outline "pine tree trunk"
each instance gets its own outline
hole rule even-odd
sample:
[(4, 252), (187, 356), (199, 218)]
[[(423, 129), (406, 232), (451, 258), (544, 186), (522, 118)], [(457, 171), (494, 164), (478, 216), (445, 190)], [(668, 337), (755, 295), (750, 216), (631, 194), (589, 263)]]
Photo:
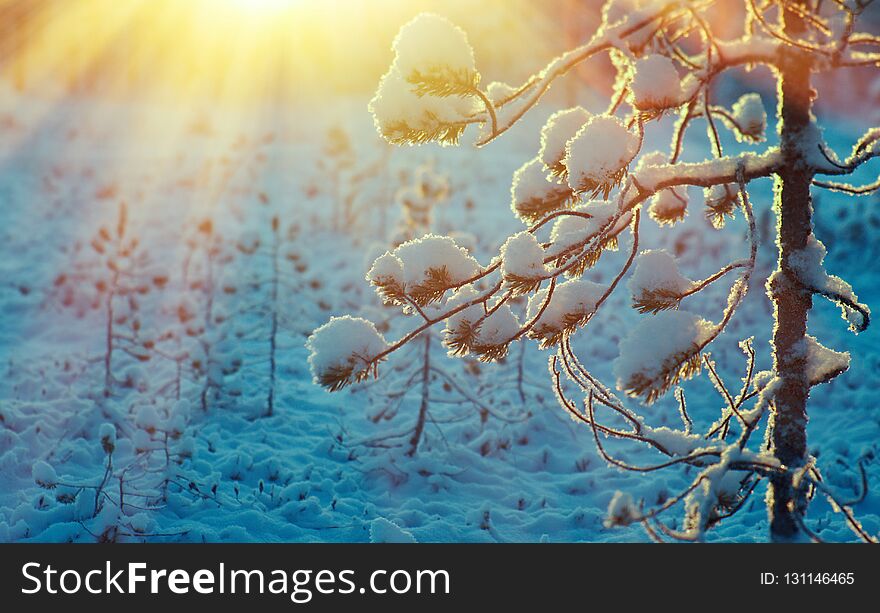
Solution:
[[(775, 373), (780, 380), (774, 396), (767, 441), (776, 458), (787, 467), (803, 466), (807, 453), (806, 428), (808, 419), (806, 408), (810, 389), (803, 346), (808, 312), (813, 304), (811, 294), (796, 283), (791, 264), (792, 254), (806, 246), (811, 233), (812, 207), (810, 189), (813, 174), (805, 162), (803, 149), (804, 137), (810, 128), (812, 100), (810, 57), (800, 49), (786, 48), (779, 76), (780, 110), (781, 119), (780, 142), (783, 164), (776, 180), (776, 196), (774, 205), (777, 217), (778, 266), (767, 285), (774, 308), (773, 355)], [(779, 475), (771, 478), (768, 499), (771, 538), (775, 541), (800, 540), (800, 518), (805, 511), (806, 500), (802, 492), (795, 491), (790, 476)], [(786, 13), (785, 31), (789, 36), (797, 37), (803, 32), (804, 24), (791, 13)]]

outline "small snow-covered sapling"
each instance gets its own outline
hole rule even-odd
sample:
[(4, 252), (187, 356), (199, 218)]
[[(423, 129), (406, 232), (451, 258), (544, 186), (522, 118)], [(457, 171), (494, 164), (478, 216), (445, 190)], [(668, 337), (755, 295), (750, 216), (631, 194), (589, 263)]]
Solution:
[(128, 425), (133, 429), (131, 444), (125, 444), (125, 451), (120, 451), (120, 443), (117, 439), (117, 427), (111, 423), (102, 423), (97, 430), (97, 436), (103, 458), (101, 477), (95, 481), (74, 481), (59, 477), (55, 468), (44, 461), (37, 462), (32, 471), (33, 479), (41, 488), (55, 492), (55, 499), (59, 506), (69, 507), (73, 517), (91, 537), (100, 542), (116, 542), (122, 538), (175, 537), (185, 532), (162, 533), (151, 531), (151, 513), (161, 510), (169, 500), (169, 486), (174, 485), (177, 491), (188, 494), (192, 487), (180, 473), (179, 465), (192, 454), (192, 440), (183, 436), (188, 413), (188, 403), (177, 403), (168, 410), (160, 412), (152, 405), (141, 406)]
[(396, 246), (406, 241), (417, 238), (430, 231), (434, 224), (434, 209), (449, 198), (449, 184), (446, 176), (435, 171), (432, 164), (423, 164), (417, 168), (411, 184), (400, 188), (395, 195), (396, 202), (400, 205), (401, 215), (397, 231), (392, 242)]
[(215, 308), (215, 302), (224, 290), (221, 282), (223, 269), (234, 259), (233, 246), (216, 228), (211, 217), (199, 220), (190, 231), (186, 240), (187, 252), (183, 262), (182, 277), (186, 294), (182, 298), (178, 311), (178, 317), (185, 330), (185, 337), (196, 342), (188, 344), (192, 350), (186, 352), (190, 368), (202, 381), (199, 397), (202, 410), (207, 411), (211, 401), (219, 392), (223, 385), (224, 376), (236, 371), (240, 366), (240, 362), (223, 351), (227, 335), (226, 316)]
[(319, 167), (326, 173), (333, 200), (332, 221), (332, 229), (339, 230), (350, 218), (351, 201), (354, 194), (343, 194), (341, 187), (344, 175), (355, 165), (355, 155), (349, 136), (342, 128), (337, 127), (328, 131), (322, 157), (318, 161)]
[(223, 294), (238, 294), (243, 298), (247, 291), (248, 303), (229, 314), (230, 320), (234, 320), (238, 315), (260, 315), (260, 322), (247, 328), (237, 328), (235, 335), (237, 342), (256, 341), (262, 346), (255, 359), (242, 364), (242, 366), (258, 366), (262, 373), (265, 364), (268, 370), (268, 382), (265, 394), (265, 411), (262, 416), (271, 417), (276, 409), (278, 378), (278, 357), (282, 335), (298, 325), (297, 316), (292, 316), (285, 307), (289, 293), (302, 291), (302, 280), (298, 275), (302, 263), (299, 251), (295, 248), (301, 230), (297, 222), (282, 225), (282, 216), (276, 212), (266, 220), (268, 240), (262, 240), (259, 231), (248, 231), (236, 241), (242, 265), (253, 264), (253, 274), (246, 279), (224, 281)]
[(164, 289), (169, 279), (164, 273), (149, 271), (149, 255), (141, 244), (139, 237), (133, 234), (126, 204), (119, 203), (115, 224), (101, 226), (89, 242), (91, 254), (80, 257), (74, 263), (74, 270), (56, 277), (54, 291), (64, 306), (81, 306), (85, 303), (102, 313), (103, 322), (102, 331), (104, 350), (102, 361), (104, 369), (103, 396), (110, 396), (119, 380), (114, 376), (114, 359), (117, 349), (136, 362), (149, 362), (155, 340), (144, 334), (141, 310), (143, 298), (155, 290)]
[[(382, 178), (387, 172), (390, 150), (386, 145), (377, 155), (370, 156), (371, 162), (364, 164), (359, 162), (362, 156), (356, 152), (349, 135), (343, 127), (336, 126), (329, 130), (317, 164), (322, 173), (321, 182), (326, 185), (332, 200), (330, 211), (331, 219), (331, 230), (351, 232), (356, 228), (356, 221), (362, 218), (362, 213), (371, 206), (379, 207), (383, 218), (387, 207), (387, 198), (385, 192), (373, 199), (366, 198), (370, 182)], [(385, 230), (383, 224), (379, 230)]]

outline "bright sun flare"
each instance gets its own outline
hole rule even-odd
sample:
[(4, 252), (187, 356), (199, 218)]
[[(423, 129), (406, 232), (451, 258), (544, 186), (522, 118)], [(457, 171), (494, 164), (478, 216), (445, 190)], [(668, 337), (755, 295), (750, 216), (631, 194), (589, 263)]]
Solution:
[[(120, 94), (138, 91), (175, 98), (177, 102), (199, 104), (205, 99), (234, 103), (257, 100), (289, 100), (336, 91), (370, 91), (387, 68), (390, 45), (399, 24), (411, 19), (420, 6), (441, 1), (391, 0), (330, 1), (296, 0), (66, 0), (62, 3), (33, 3), (31, 28), (9, 28), (8, 40), (0, 40), (3, 47), (16, 50), (13, 55), (0, 61), (19, 89), (38, 83), (62, 97), (71, 92), (111, 91)], [(512, 34), (514, 0), (492, 0), (499, 25), (489, 27), (481, 17), (471, 28), (487, 48), (502, 48), (498, 42), (513, 37), (539, 39), (525, 27)], [(458, 0), (444, 0), (459, 9), (462, 19), (474, 13)], [(3, 7), (12, 0), (0, 0), (0, 15)], [(517, 66), (512, 59), (498, 65)]]
[(263, 13), (275, 13), (290, 8), (294, 5), (302, 3), (304, 0), (227, 0), (237, 8), (244, 10)]

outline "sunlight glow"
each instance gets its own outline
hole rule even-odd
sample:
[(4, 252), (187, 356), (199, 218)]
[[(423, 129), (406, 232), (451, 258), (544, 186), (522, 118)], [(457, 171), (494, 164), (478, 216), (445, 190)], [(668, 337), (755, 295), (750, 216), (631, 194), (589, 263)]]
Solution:
[(235, 9), (272, 15), (276, 13), (294, 8), (298, 5), (304, 4), (306, 0), (227, 0)]
[[(6, 61), (16, 89), (55, 88), (58, 96), (99, 91), (115, 94), (147, 91), (188, 101), (208, 99), (214, 101), (290, 100), (336, 92), (371, 91), (387, 67), (391, 52), (390, 44), (398, 27), (423, 10), (437, 10), (438, 0), (129, 0), (69, 0), (44, 6), (35, 2), (19, 24), (15, 15), (7, 21), (5, 47), (15, 51)], [(537, 13), (525, 0), (487, 0), (484, 11), (493, 18), (477, 18), (467, 2), (443, 0), (444, 12), (465, 25), (475, 41), (481, 59), (495, 58), (498, 66), (518, 69), (523, 75), (492, 72), (492, 78), (518, 80), (533, 66), (523, 66), (519, 57), (508, 57), (511, 38), (540, 46), (540, 37), (531, 29), (538, 19), (523, 20), (518, 17), (523, 11)]]

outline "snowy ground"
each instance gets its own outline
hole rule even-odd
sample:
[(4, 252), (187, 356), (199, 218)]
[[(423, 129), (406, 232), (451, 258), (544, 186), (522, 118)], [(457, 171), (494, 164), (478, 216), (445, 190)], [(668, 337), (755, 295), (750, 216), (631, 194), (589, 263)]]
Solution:
[[(373, 258), (385, 250), (399, 214), (392, 194), (410, 180), (414, 166), (428, 160), (451, 181), (451, 198), (436, 211), (435, 231), (469, 233), (480, 262), (487, 262), (510, 232), (522, 227), (508, 210), (511, 173), (536, 152), (538, 130), (549, 106), (487, 148), (383, 150), (361, 99), (316, 113), (303, 108), (235, 116), (210, 109), (199, 115), (140, 105), (89, 101), (54, 103), (0, 91), (0, 357), (0, 541), (85, 541), (108, 538), (126, 541), (351, 541), (415, 539), (419, 541), (644, 541), (640, 529), (606, 529), (602, 522), (614, 491), (625, 490), (653, 505), (691, 481), (680, 469), (641, 476), (609, 467), (599, 458), (589, 430), (571, 421), (553, 401), (544, 354), (533, 345), (515, 347), (504, 365), (479, 365), (444, 359), (436, 342), (431, 358), (490, 409), (484, 416), (437, 380), (430, 422), (415, 458), (383, 438), (412, 428), (419, 402), (418, 393), (403, 397), (397, 409), (373, 420), (389, 403), (382, 381), (332, 395), (310, 382), (305, 337), (332, 315), (359, 314), (388, 322), (387, 337), (396, 339), (408, 323), (382, 307), (363, 278)], [(129, 229), (148, 253), (147, 278), (168, 277), (136, 297), (139, 308), (117, 326), (123, 332), (138, 317), (144, 338), (183, 328), (180, 306), (204, 313), (204, 291), (182, 281), (188, 239), (199, 241), (199, 225), (210, 218), (218, 240), (212, 329), (199, 336), (211, 344), (207, 412), (200, 406), (205, 376), (184, 377), (177, 401), (174, 363), (158, 357), (143, 362), (118, 349), (114, 355), (111, 397), (104, 397), (104, 312), (90, 307), (96, 278), (106, 275), (89, 243), (102, 225), (114, 229), (120, 200), (128, 203)], [(880, 360), (876, 328), (856, 337), (848, 332), (835, 306), (817, 301), (810, 321), (812, 333), (830, 348), (854, 353), (850, 372), (814, 390), (811, 400), (810, 445), (831, 485), (848, 498), (859, 491), (858, 461), (863, 460), (872, 488), (855, 510), (870, 533), (880, 533), (880, 411), (876, 405)], [(823, 193), (818, 202), (817, 233), (829, 248), (828, 269), (847, 278), (867, 304), (880, 304), (876, 264), (880, 218), (876, 195), (856, 202)], [(769, 304), (761, 288), (774, 260), (768, 181), (752, 193), (765, 241), (752, 293), (726, 333), (711, 347), (724, 378), (736, 384), (745, 364), (736, 341), (754, 334), (762, 368), (768, 366)], [(678, 253), (684, 273), (698, 279), (744, 253), (745, 224), (738, 218), (725, 233), (711, 230), (698, 209), (700, 195), (693, 191), (690, 216), (672, 232), (645, 222), (642, 244)], [(623, 290), (574, 342), (588, 367), (609, 383), (618, 341), (638, 319)], [(276, 412), (265, 417), (269, 379), (270, 282), (273, 215), (280, 218)], [(765, 541), (767, 530), (762, 485), (741, 513), (711, 532), (712, 540)], [(341, 122), (354, 142), (355, 168), (338, 181), (320, 164), (330, 124)], [(704, 376), (684, 386), (695, 421), (707, 426), (722, 403)], [(809, 524), (828, 540), (852, 540), (841, 518), (817, 500), (811, 509)], [(329, 214), (351, 189), (358, 218), (348, 227), (332, 229)], [(97, 494), (107, 466), (102, 424), (115, 426), (114, 473)], [(672, 402), (665, 400), (644, 411), (653, 424), (671, 424), (679, 418)], [(621, 253), (607, 256), (586, 278), (605, 281), (614, 274)], [(726, 287), (714, 288), (699, 306), (717, 314), (726, 300)], [(650, 463), (658, 459), (647, 449), (611, 446), (633, 462)], [(352, 186), (347, 177), (387, 156), (370, 181)], [(383, 365), (387, 371), (406, 370), (420, 355), (411, 353)], [(842, 126), (830, 141), (845, 152), (854, 135)], [(85, 280), (58, 282), (84, 265)], [(204, 279), (204, 262), (194, 262), (191, 274)], [(166, 447), (162, 431), (178, 429)], [(53, 489), (38, 486), (34, 479), (57, 483)]]

